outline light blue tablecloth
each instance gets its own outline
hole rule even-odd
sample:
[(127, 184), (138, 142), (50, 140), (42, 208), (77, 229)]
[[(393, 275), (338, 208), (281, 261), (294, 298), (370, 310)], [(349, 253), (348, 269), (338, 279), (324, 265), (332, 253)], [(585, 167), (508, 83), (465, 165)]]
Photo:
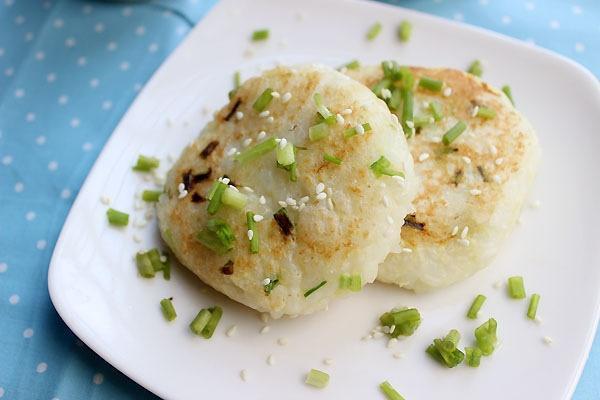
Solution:
[[(48, 263), (56, 240), (69, 208), (88, 171), (114, 127), (141, 87), (190, 29), (217, 0), (167, 0), (144, 3), (87, 2), (71, 0), (0, 0), (0, 399), (105, 399), (154, 398), (151, 394), (122, 375), (80, 343), (59, 318), (49, 300), (46, 283)], [(492, 29), (555, 50), (584, 64), (598, 76), (600, 72), (600, 2), (593, 0), (570, 1), (562, 0), (514, 1), (502, 0), (398, 0), (389, 2)], [(600, 344), (597, 340), (575, 395), (575, 399), (600, 399)]]

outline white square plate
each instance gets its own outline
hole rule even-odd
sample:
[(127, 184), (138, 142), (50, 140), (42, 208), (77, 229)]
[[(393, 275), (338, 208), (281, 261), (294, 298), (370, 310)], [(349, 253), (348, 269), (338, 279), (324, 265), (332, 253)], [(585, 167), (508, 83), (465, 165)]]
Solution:
[[(279, 399), (332, 398), (356, 399), (382, 398), (376, 385), (387, 379), (408, 399), (524, 399), (564, 399), (572, 393), (586, 359), (597, 324), (600, 289), (600, 215), (597, 211), (600, 194), (600, 169), (598, 165), (600, 113), (600, 90), (597, 80), (583, 68), (555, 54), (483, 30), (386, 5), (356, 1), (226, 0), (219, 2), (156, 73), (119, 124), (88, 177), (70, 213), (55, 250), (49, 274), (49, 288), (54, 305), (69, 327), (91, 348), (124, 373), (158, 395), (168, 399), (217, 398)], [(175, 268), (172, 281), (139, 279), (132, 258), (136, 251), (159, 245), (155, 222), (142, 230), (131, 225), (123, 230), (108, 227), (101, 195), (112, 197), (114, 207), (130, 212), (134, 220), (142, 219), (145, 210), (134, 210), (134, 194), (152, 185), (130, 170), (138, 154), (177, 155), (211, 117), (203, 108), (216, 109), (224, 105), (234, 70), (240, 70), (244, 78), (276, 63), (319, 62), (337, 65), (355, 58), (369, 64), (392, 58), (406, 64), (465, 68), (475, 57), (486, 61), (485, 79), (496, 85), (511, 84), (518, 107), (536, 127), (543, 150), (543, 161), (533, 192), (542, 202), (541, 209), (524, 211), (522, 222), (492, 266), (467, 281), (431, 294), (418, 295), (381, 284), (370, 285), (362, 293), (334, 302), (328, 311), (305, 317), (272, 322), (268, 334), (258, 334), (262, 324), (256, 313), (210, 290), (182, 268)], [(427, 344), (454, 327), (463, 333), (463, 344), (471, 342), (473, 328), (491, 315), (499, 321), (500, 348), (477, 369), (461, 366), (452, 370), (439, 367), (423, 353)], [(425, 318), (417, 333), (388, 350), (384, 340), (360, 341), (375, 324), (378, 314), (398, 305), (415, 305)], [(515, 274), (523, 275), (529, 293), (541, 293), (540, 313), (544, 322), (538, 325), (524, 318), (527, 302), (509, 300), (504, 289), (493, 289), (493, 284)], [(224, 306), (224, 318), (210, 342), (190, 335), (187, 325), (200, 308), (215, 304)], [(304, 374), (313, 367), (330, 372), (330, 385), (319, 391), (303, 384)], [(489, 296), (479, 321), (468, 321), (463, 315), (477, 292)], [(159, 299), (174, 296), (179, 318), (167, 324), (159, 311)], [(394, 29), (403, 18), (414, 23), (413, 38), (407, 45), (397, 42)], [(252, 44), (248, 39), (251, 31), (268, 26), (272, 35), (267, 43)], [(366, 42), (364, 32), (377, 20), (385, 27), (376, 41)], [(224, 331), (235, 323), (238, 327), (237, 335), (228, 339)], [(248, 370), (248, 383), (239, 379), (240, 369)], [(265, 358), (273, 353), (277, 364), (268, 366)], [(289, 339), (287, 347), (276, 344), (280, 336)], [(325, 356), (335, 360), (331, 367), (321, 364)], [(550, 347), (542, 341), (545, 335), (555, 339)], [(141, 245), (133, 240), (136, 234), (142, 239)]]

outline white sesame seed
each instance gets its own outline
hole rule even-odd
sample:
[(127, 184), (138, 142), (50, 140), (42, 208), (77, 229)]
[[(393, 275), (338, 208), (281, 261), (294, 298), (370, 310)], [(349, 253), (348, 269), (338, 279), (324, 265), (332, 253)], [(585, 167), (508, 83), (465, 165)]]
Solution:
[(269, 332), (270, 330), (270, 326), (268, 325), (266, 325), (262, 327), (260, 331), (261, 334), (265, 334)]
[(336, 113), (336, 121), (339, 125), (343, 125), (345, 122), (345, 121), (342, 115), (338, 113), (337, 115)]
[(289, 342), (287, 338), (283, 337), (282, 337), (277, 340), (278, 345), (282, 346), (286, 346)]
[(300, 203), (305, 203), (309, 201), (309, 196), (302, 196), (304, 197), (300, 198)]
[(229, 185), (229, 187), (233, 190), (237, 192), (239, 192), (239, 190), (236, 186), (232, 185)]
[(492, 155), (497, 155), (498, 151), (495, 145), (492, 144), (490, 147), (490, 151)]
[(230, 183), (230, 179), (226, 177), (222, 177), (221, 176), (220, 181), (223, 183), (227, 185)]
[(256, 214), (253, 218), (255, 222), (259, 222), (263, 220), (265, 218), (262, 215)]
[(226, 332), (226, 336), (229, 337), (230, 337), (234, 336), (237, 330), (237, 326), (236, 325), (232, 325)]
[(402, 358), (402, 354), (400, 353), (394, 353), (393, 356), (395, 359), (400, 359)]
[(443, 96), (445, 97), (449, 97), (452, 93), (452, 88), (448, 87), (447, 87), (445, 88), (444, 88), (443, 92)]
[(454, 226), (451, 233), (451, 236), (456, 236), (458, 232), (459, 228), (458, 226)]
[(548, 336), (544, 336), (543, 338), (543, 342), (547, 345), (551, 345), (553, 343), (553, 339), (552, 338)]
[[(399, 184), (403, 184), (405, 180), (404, 177), (398, 175), (394, 175), (393, 177), (392, 175), (392, 180), (393, 179), (399, 183)], [(383, 187), (385, 187), (384, 185)]]
[(322, 200), (326, 199), (327, 195), (325, 192), (322, 192), (318, 194), (317, 193), (316, 198), (318, 200)]
[(459, 243), (464, 246), (467, 247), (470, 245), (470, 241), (467, 239), (459, 239)]
[(401, 249), (402, 253), (411, 253), (414, 251), (410, 248), (403, 248)]
[(107, 196), (103, 195), (99, 197), (101, 198), (100, 199), (101, 203), (105, 205), (109, 205), (111, 203), (111, 199)]
[(296, 200), (290, 197), (289, 197), (286, 199), (286, 203), (290, 205), (295, 205), (297, 204)]
[(315, 189), (315, 193), (318, 194), (324, 191), (325, 189), (325, 185), (321, 182), (320, 182), (316, 185)]
[(387, 196), (385, 194), (382, 198), (382, 201), (385, 207), (389, 207), (389, 200)]
[(264, 195), (261, 195), (258, 201), (260, 202), (258, 203), (262, 205), (266, 204), (266, 197), (265, 199)]
[(390, 338), (388, 341), (387, 345), (386, 346), (387, 348), (391, 348), (396, 344), (398, 340), (395, 338)]
[(242, 187), (243, 190), (248, 192), (250, 193), (254, 193), (254, 191), (251, 187), (245, 186)]
[(333, 363), (333, 359), (329, 358), (325, 358), (323, 361), (324, 364), (327, 365), (332, 365)]
[(269, 355), (267, 358), (267, 364), (271, 366), (275, 364), (275, 359), (273, 355)]
[(292, 97), (292, 94), (290, 92), (286, 92), (282, 97), (281, 99), (283, 103), (287, 103)]
[(472, 110), (471, 116), (474, 117), (476, 116), (479, 110), (479, 106), (475, 106)]
[(227, 151), (227, 156), (232, 156), (237, 153), (237, 148), (233, 147)]
[(264, 131), (260, 131), (257, 137), (257, 140), (261, 140), (265, 138), (266, 136), (266, 132)]
[(243, 146), (246, 147), (250, 145), (252, 141), (252, 138), (246, 138), (243, 142)]
[(139, 243), (141, 243), (142, 240), (138, 235), (134, 234), (132, 238), (134, 242)]
[(500, 166), (504, 161), (505, 160), (501, 157), (499, 158), (498, 158), (494, 161), (496, 165)]
[(180, 183), (178, 186), (178, 191), (180, 192), (184, 190), (185, 188), (185, 187), (184, 183)]
[(493, 175), (493, 179), (495, 183), (501, 183), (501, 179), (499, 175)]
[(467, 226), (465, 226), (461, 232), (460, 238), (463, 239), (465, 239), (467, 236), (469, 231), (469, 227)]
[(284, 201), (278, 201), (278, 204), (282, 207), (284, 208), (287, 207), (287, 203)]
[(260, 111), (259, 115), (261, 118), (265, 118), (269, 116), (270, 116), (270, 112), (269, 110), (265, 110), (261, 112)]
[(251, 229), (247, 231), (247, 236), (249, 240), (252, 240), (254, 236), (254, 234), (253, 229), (252, 231)]
[(286, 148), (287, 143), (288, 143), (286, 138), (281, 138), (280, 143), (279, 141), (279, 146), (282, 150), (285, 146)]
[(420, 154), (418, 158), (419, 161), (422, 162), (426, 160), (430, 157), (429, 153), (425, 152), (424, 152)]
[(248, 374), (246, 369), (242, 369), (240, 372), (240, 377), (242, 380), (242, 381), (246, 382), (248, 378)]
[(167, 261), (167, 257), (163, 255), (160, 255), (159, 260), (164, 263)]
[(481, 195), (482, 191), (479, 189), (471, 189), (470, 192), (470, 194), (474, 196), (478, 196)]
[(411, 129), (414, 129), (414, 122), (410, 120), (407, 120), (405, 123), (407, 124), (405, 125)]
[(391, 98), (392, 95), (390, 90), (386, 88), (382, 88), (384, 89), (381, 89), (381, 96), (383, 99), (387, 99)]
[(469, 157), (465, 156), (463, 156), (462, 159), (466, 164), (471, 164), (471, 159)]
[(281, 96), (279, 92), (273, 91), (272, 90), (271, 95), (274, 98), (280, 98), (280, 96)]
[(385, 333), (388, 334), (390, 330), (390, 327), (388, 326), (383, 326), (381, 330)]
[(396, 325), (392, 325), (389, 330), (389, 332), (390, 334), (394, 332), (396, 327)]
[(347, 108), (345, 109), (341, 112), (343, 116), (344, 115), (348, 115), (352, 114), (352, 110), (351, 108)]
[(244, 113), (240, 111), (236, 111), (235, 116), (236, 119), (239, 120), (240, 120), (244, 117)]
[(394, 221), (392, 217), (391, 216), (387, 216), (387, 220), (390, 225), (393, 225), (394, 223)]
[(358, 135), (364, 135), (365, 132), (363, 127), (362, 124), (358, 124), (355, 126), (355, 130)]

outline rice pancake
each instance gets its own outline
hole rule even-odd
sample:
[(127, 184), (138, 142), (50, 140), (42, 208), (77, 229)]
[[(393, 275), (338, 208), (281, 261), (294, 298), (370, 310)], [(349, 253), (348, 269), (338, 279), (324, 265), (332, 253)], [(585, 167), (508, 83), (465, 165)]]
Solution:
[[(194, 142), (187, 147), (169, 172), (165, 188), (158, 205), (159, 224), (162, 236), (178, 259), (204, 282), (233, 299), (261, 312), (269, 312), (273, 318), (306, 314), (325, 308), (332, 297), (355, 291), (375, 280), (379, 265), (396, 245), (402, 223), (409, 210), (417, 187), (408, 146), (397, 120), (388, 109), (367, 87), (328, 67), (312, 65), (294, 68), (278, 67), (247, 81), (232, 94), (230, 102), (219, 111)], [(207, 213), (211, 187), (223, 176), (230, 194), (242, 194), (241, 210), (223, 203), (214, 215)], [(290, 143), (295, 146), (295, 172), (288, 160), (278, 159)], [(334, 113), (325, 123), (318, 115), (315, 96), (317, 92), (322, 97), (323, 113)], [(384, 156), (383, 175), (378, 176), (369, 166)], [(248, 229), (246, 211), (254, 212), (255, 228)], [(250, 237), (259, 241), (258, 253), (251, 253)], [(317, 140), (309, 139), (309, 128), (318, 124), (324, 130), (310, 130)], [(265, 107), (263, 92), (273, 90)], [(274, 139), (278, 150), (271, 147)]]
[[(415, 212), (407, 217), (401, 232), (401, 249), (389, 255), (379, 269), (378, 280), (419, 291), (445, 286), (466, 278), (490, 263), (515, 225), (535, 175), (540, 155), (537, 138), (531, 125), (516, 109), (504, 94), (471, 74), (453, 69), (434, 69), (410, 67), (414, 80), (414, 125), (406, 130), (414, 134), (407, 140), (415, 162), (415, 171), (422, 184), (414, 201)], [(371, 66), (347, 71), (348, 75), (369, 87), (374, 87), (384, 76), (382, 66)], [(459, 121), (466, 122), (467, 129), (447, 146), (442, 141), (443, 135)], [(443, 82), (442, 89), (435, 81), (430, 89), (419, 86), (422, 76)], [(432, 107), (433, 102), (441, 107), (441, 119), (434, 121)], [(482, 113), (491, 109), (496, 114), (494, 118), (483, 118)], [(402, 106), (396, 112), (401, 119)], [(384, 97), (388, 98), (390, 93), (383, 92)]]

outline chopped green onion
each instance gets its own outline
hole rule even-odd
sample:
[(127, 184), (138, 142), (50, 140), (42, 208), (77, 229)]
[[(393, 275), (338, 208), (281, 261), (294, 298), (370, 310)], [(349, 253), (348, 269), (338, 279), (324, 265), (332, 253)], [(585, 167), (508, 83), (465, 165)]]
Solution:
[(210, 313), (210, 318), (202, 330), (201, 335), (206, 339), (210, 339), (212, 336), (222, 316), (223, 312), (222, 308), (218, 306), (215, 306), (208, 309)]
[(292, 143), (288, 143), (282, 148), (281, 146), (277, 146), (276, 151), (276, 158), (278, 163), (283, 166), (287, 166), (295, 162), (295, 157), (294, 146)]
[(385, 79), (389, 80), (391, 85), (391, 81), (396, 81), (401, 80), (403, 76), (402, 74), (402, 70), (396, 61), (390, 60), (381, 62), (381, 65), (384, 76)]
[(487, 107), (479, 107), (476, 116), (485, 119), (491, 119), (495, 118), (496, 114), (495, 110)]
[(394, 88), (391, 92), (391, 96), (390, 98), (386, 100), (386, 102), (390, 110), (397, 110), (401, 107), (402, 97), (401, 90), (397, 88)]
[(392, 386), (388, 381), (383, 381), (379, 386), (381, 390), (384, 394), (387, 400), (405, 400)]
[(513, 276), (508, 279), (508, 288), (510, 297), (514, 299), (524, 299), (526, 296), (523, 279), (521, 276)]
[(357, 60), (353, 60), (343, 66), (345, 68), (349, 70), (354, 70), (360, 68), (360, 62)]
[(290, 181), (295, 182), (297, 181), (297, 164), (298, 163), (294, 162), (292, 164), (285, 166), (284, 166), (279, 163), (277, 163), (277, 167), (285, 170), (289, 172), (289, 175)]
[(470, 367), (479, 367), (482, 354), (482, 350), (477, 347), (465, 347), (465, 363)]
[(251, 36), (252, 41), (260, 41), (267, 40), (269, 37), (269, 30), (267, 29), (260, 29), (262, 30), (257, 30), (252, 33), (252, 38)]
[(280, 283), (278, 278), (272, 278), (274, 279), (269, 278), (268, 283), (264, 283), (263, 285), (263, 289), (267, 296), (270, 295), (271, 291)]
[(441, 90), (443, 86), (443, 81), (439, 80), (437, 80), (427, 77), (421, 77), (419, 81), (419, 87), (432, 91), (437, 92), (441, 91)]
[(379, 97), (382, 98), (382, 90), (384, 89), (388, 89), (392, 86), (392, 82), (389, 78), (384, 78), (375, 84), (371, 89), (374, 94)]
[(482, 63), (478, 60), (474, 60), (470, 65), (467, 71), (469, 73), (476, 76), (481, 77), (483, 72), (483, 70)]
[(247, 202), (247, 196), (239, 191), (232, 188), (232, 187), (228, 186), (223, 193), (222, 198), (222, 203), (229, 206), (239, 210), (242, 210), (245, 206)]
[(329, 374), (319, 370), (311, 369), (306, 378), (305, 383), (309, 385), (320, 389), (326, 387), (329, 381)]
[(440, 121), (443, 117), (442, 111), (442, 107), (440, 103), (433, 101), (429, 103), (429, 109), (436, 122)]
[(391, 168), (391, 163), (385, 156), (381, 156), (378, 160), (372, 163), (369, 168), (372, 170), (376, 177), (381, 177), (382, 175), (391, 176), (399, 176), (404, 177), (403, 172), (395, 170)]
[(492, 354), (495, 346), (497, 342), (497, 320), (491, 318), (475, 329), (475, 335), (477, 346), (481, 351), (484, 356), (488, 356)]
[(147, 172), (158, 167), (160, 163), (158, 159), (154, 157), (150, 157), (142, 155), (139, 155), (135, 166), (132, 167), (133, 170), (144, 172)]
[(460, 340), (460, 334), (456, 329), (452, 329), (446, 336), (444, 339), (439, 342), (439, 344), (443, 350), (449, 352), (453, 352), (457, 347)]
[(110, 208), (109, 208), (106, 213), (107, 215), (108, 221), (111, 225), (120, 226), (127, 226), (128, 224), (129, 218), (129, 214)]
[(414, 90), (413, 89), (414, 83), (414, 76), (412, 72), (408, 67), (404, 66), (399, 68), (399, 72), (402, 80), (401, 83), (401, 87), (410, 91)]
[(203, 245), (209, 249), (220, 255), (225, 254), (233, 248), (233, 242), (235, 241), (235, 237), (231, 228), (224, 220), (218, 219), (209, 219), (206, 227), (196, 234), (196, 239)]
[(162, 191), (144, 190), (142, 194), (142, 200), (148, 202), (158, 202), (159, 198), (162, 193)]
[(402, 112), (401, 121), (405, 136), (407, 137), (411, 137), (413, 133), (414, 129), (413, 116), (413, 110), (414, 104), (413, 95), (412, 91), (405, 88), (400, 89), (402, 101)]
[(208, 196), (209, 200), (208, 208), (207, 209), (209, 214), (214, 215), (220, 208), (222, 202), (222, 198), (224, 193), (229, 186), (218, 179), (213, 185), (210, 192)]
[(234, 159), (242, 163), (253, 160), (273, 150), (277, 147), (277, 142), (273, 136), (247, 149), (240, 154), (234, 157), (236, 158)]
[(202, 335), (203, 330), (211, 319), (211, 312), (207, 309), (202, 309), (190, 324), (189, 326), (191, 331), (198, 336)]
[(457, 138), (465, 131), (467, 127), (466, 123), (462, 121), (459, 121), (443, 135), (442, 140), (443, 144), (447, 146), (448, 145), (452, 143)]
[(458, 343), (460, 339), (460, 333), (456, 330), (451, 330), (444, 339), (434, 339), (433, 343), (426, 350), (427, 353), (439, 362), (449, 368), (453, 368), (462, 362), (465, 356), (464, 353), (457, 348)]
[(397, 34), (401, 42), (406, 42), (410, 39), (412, 31), (412, 25), (409, 21), (405, 20), (403, 21), (402, 21), (398, 28)]
[(162, 264), (164, 265), (162, 270), (163, 274), (163, 278), (166, 280), (170, 280), (171, 274), (171, 265), (167, 257), (167, 261)]
[(415, 116), (413, 121), (415, 129), (416, 128), (422, 128), (427, 126), (433, 123), (434, 122), (434, 118), (430, 116), (424, 115), (420, 116)]
[(177, 316), (176, 312), (171, 299), (167, 298), (160, 300), (160, 303), (163, 315), (167, 321), (171, 321), (175, 319)]
[(339, 288), (342, 289), (347, 289), (351, 291), (356, 292), (360, 291), (362, 287), (362, 279), (360, 274), (349, 275), (347, 274), (340, 275)]
[(155, 272), (163, 271), (164, 265), (161, 260), (161, 255), (158, 249), (154, 248), (146, 252), (147, 255), (150, 261)]
[(139, 273), (142, 277), (147, 278), (153, 278), (155, 275), (155, 270), (148, 254), (139, 251), (136, 255), (136, 265)]
[(470, 319), (477, 319), (477, 316), (479, 311), (484, 303), (486, 299), (486, 296), (480, 294), (478, 295), (477, 295), (468, 311), (467, 316)]
[(273, 89), (267, 87), (255, 101), (253, 104), (253, 109), (257, 112), (261, 112), (265, 110), (266, 108), (270, 103), (273, 97), (272, 95)]
[(254, 213), (251, 211), (246, 212), (247, 224), (248, 231), (252, 231), (252, 237), (249, 239), (250, 243), (250, 252), (253, 254), (257, 254), (259, 251), (259, 240), (258, 231), (256, 225), (256, 221), (254, 221)]
[(419, 311), (414, 308), (406, 308), (404, 309), (394, 309), (381, 315), (379, 319), (381, 324), (390, 328), (388, 335), (393, 338), (396, 338), (401, 335), (404, 336), (411, 336), (419, 326), (421, 322), (421, 317)]
[(507, 97), (513, 105), (514, 107), (515, 103), (512, 95), (512, 91), (510, 87), (511, 86), (505, 85), (501, 88), (502, 91)]
[(234, 90), (236, 90), (240, 87), (241, 83), (241, 76), (239, 71), (236, 71), (234, 74), (233, 80)]
[(325, 153), (323, 156), (324, 161), (326, 161), (337, 165), (341, 165), (343, 161), (339, 158), (329, 154)]
[[(344, 136), (345, 138), (349, 138), (353, 136), (358, 135), (358, 133), (355, 127), (351, 127), (353, 128), (349, 128), (344, 131)], [(365, 133), (371, 131), (371, 127), (369, 123), (364, 123), (361, 125), (364, 132)]]
[(367, 32), (366, 38), (370, 41), (374, 40), (380, 33), (382, 29), (382, 26), (380, 22), (376, 22), (375, 24), (371, 26)]
[(308, 290), (304, 293), (304, 296), (305, 298), (309, 296), (316, 291), (322, 287), (327, 284), (327, 281), (325, 280), (321, 282), (316, 286)]
[(315, 93), (313, 97), (314, 102), (317, 108), (318, 113), (321, 115), (326, 122), (331, 120), (332, 115), (333, 115), (328, 108), (324, 105), (324, 101), (322, 95), (319, 93)]
[(540, 295), (536, 293), (532, 295), (530, 301), (527, 313), (527, 317), (530, 319), (535, 319), (540, 298)]

